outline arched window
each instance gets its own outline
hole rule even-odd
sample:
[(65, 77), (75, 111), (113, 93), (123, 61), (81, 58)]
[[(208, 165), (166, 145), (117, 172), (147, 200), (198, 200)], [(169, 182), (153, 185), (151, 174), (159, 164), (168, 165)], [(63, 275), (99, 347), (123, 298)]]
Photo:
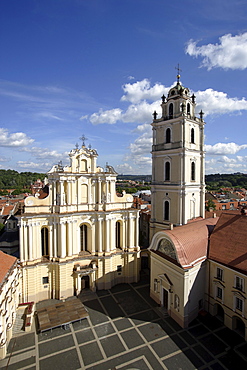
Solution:
[(190, 115), (190, 105), (191, 104), (187, 103), (187, 114)]
[(168, 162), (165, 162), (165, 181), (170, 181), (170, 162), (166, 161)]
[(173, 103), (170, 103), (169, 108), (169, 119), (172, 119), (173, 117)]
[(191, 165), (191, 181), (195, 181), (195, 162), (192, 162)]
[(166, 130), (166, 139), (165, 137), (166, 143), (170, 143), (171, 141), (171, 130), (172, 129), (168, 128)]
[(88, 247), (87, 242), (88, 244), (88, 238), (87, 225), (84, 224), (80, 226), (80, 237), (81, 251), (87, 251)]
[(195, 143), (195, 137), (194, 132), (194, 128), (192, 128), (191, 131), (191, 143)]
[(169, 200), (168, 202), (167, 199), (164, 203), (164, 220), (169, 220), (170, 216), (169, 214), (170, 212), (169, 208), (170, 208)]
[(121, 248), (121, 225), (119, 221), (117, 221), (116, 224), (116, 230), (115, 234), (116, 240), (116, 248)]
[(42, 256), (47, 257), (49, 257), (49, 246), (48, 229), (45, 227), (44, 226), (41, 230), (41, 240), (42, 252)]

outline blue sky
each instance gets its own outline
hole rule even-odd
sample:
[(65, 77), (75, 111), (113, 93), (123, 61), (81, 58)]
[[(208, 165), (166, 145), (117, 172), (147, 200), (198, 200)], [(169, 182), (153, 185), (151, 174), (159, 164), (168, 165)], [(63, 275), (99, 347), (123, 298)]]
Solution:
[(212, 0), (188, 0), (172, 2), (159, 0), (1, 0), (0, 5), (0, 168), (21, 171), (46, 172), (61, 159), (64, 164), (68, 164), (68, 152), (81, 142), (79, 138), (84, 134), (87, 138), (86, 145), (90, 145), (99, 152), (98, 165), (104, 166), (107, 161), (120, 173), (131, 174), (151, 174), (151, 126), (153, 110), (160, 112), (161, 98), (176, 81), (176, 67), (179, 62), (181, 69), (181, 82), (196, 95), (198, 112), (202, 109), (205, 113), (206, 173), (220, 173), (247, 172), (247, 136), (246, 132), (247, 110), (247, 1)]

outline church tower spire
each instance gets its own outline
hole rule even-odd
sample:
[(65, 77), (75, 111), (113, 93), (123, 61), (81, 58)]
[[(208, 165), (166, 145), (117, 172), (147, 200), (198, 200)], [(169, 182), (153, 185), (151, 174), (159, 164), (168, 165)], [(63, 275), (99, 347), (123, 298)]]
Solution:
[(167, 97), (163, 95), (161, 99), (162, 116), (160, 119), (155, 111), (152, 125), (153, 129), (152, 164), (152, 200), (151, 237), (158, 231), (165, 228), (170, 228), (172, 223), (175, 226), (186, 224), (190, 220), (199, 217), (204, 217), (205, 189), (204, 156), (204, 127), (203, 112), (200, 113), (200, 118), (196, 117), (195, 111), (196, 107), (195, 94), (191, 95), (189, 89), (185, 87), (181, 84), (179, 71), (181, 71), (178, 65), (177, 83), (169, 91)]

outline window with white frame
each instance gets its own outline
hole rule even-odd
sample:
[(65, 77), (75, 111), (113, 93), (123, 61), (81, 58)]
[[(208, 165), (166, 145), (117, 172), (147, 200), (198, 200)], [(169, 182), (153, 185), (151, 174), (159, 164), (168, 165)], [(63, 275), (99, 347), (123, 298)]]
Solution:
[(235, 296), (235, 309), (241, 311), (242, 313), (243, 309), (243, 300), (240, 298)]
[(239, 277), (240, 276), (235, 276), (235, 288), (241, 291), (245, 290), (244, 289), (244, 282), (243, 278)]
[(217, 267), (216, 272), (216, 277), (217, 279), (222, 281), (223, 279), (223, 270), (221, 268)]

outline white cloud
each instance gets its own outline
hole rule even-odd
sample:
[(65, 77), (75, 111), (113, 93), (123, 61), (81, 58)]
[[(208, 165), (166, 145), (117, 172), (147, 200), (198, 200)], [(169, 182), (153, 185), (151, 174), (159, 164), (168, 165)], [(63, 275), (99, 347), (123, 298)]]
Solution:
[(150, 82), (148, 79), (143, 79), (143, 80), (135, 82), (136, 83), (130, 84), (131, 83), (126, 84), (122, 87), (125, 94), (122, 96), (121, 100), (123, 101), (127, 101), (131, 103), (136, 104), (143, 100), (156, 101), (154, 100), (160, 99), (161, 95), (165, 94), (168, 92), (169, 88), (165, 88), (162, 84), (156, 83), (152, 88)]
[(235, 154), (241, 150), (245, 149), (247, 148), (247, 144), (242, 145), (238, 145), (238, 144), (231, 142), (233, 143), (218, 143), (214, 145), (205, 145), (206, 154), (209, 155), (229, 155)]
[(17, 164), (19, 168), (32, 169), (43, 169), (41, 170), (45, 171), (53, 166), (52, 165), (51, 163), (37, 163), (25, 161), (17, 161)]
[(18, 151), (30, 153), (32, 156), (39, 160), (44, 160), (44, 159), (48, 160), (52, 159), (54, 161), (53, 162), (66, 159), (66, 162), (68, 162), (68, 152), (66, 152), (60, 153), (55, 150), (50, 150), (46, 148), (34, 147), (28, 147), (26, 148), (22, 148)]
[(131, 174), (133, 170), (132, 166), (127, 163), (124, 163), (116, 166), (116, 171), (120, 174), (124, 173), (127, 174)]
[(4, 128), (0, 128), (0, 147), (20, 147), (28, 145), (35, 141), (22, 132), (18, 132), (10, 134), (8, 130)]
[(63, 121), (63, 119), (52, 113), (47, 111), (43, 111), (45, 112), (38, 112), (36, 115), (36, 117), (41, 118), (49, 119), (53, 119), (61, 121)]
[(150, 154), (152, 147), (152, 138), (148, 133), (144, 133), (139, 137), (132, 143), (129, 145), (130, 151), (133, 156), (138, 155)]
[(7, 158), (3, 156), (4, 157), (0, 157), (0, 162), (7, 162), (11, 161), (11, 158)]
[(134, 132), (141, 133), (145, 132), (150, 133), (151, 136), (152, 129), (151, 125), (149, 123), (145, 123), (145, 124), (138, 125), (133, 131)]
[(121, 119), (122, 110), (119, 108), (117, 108), (115, 109), (103, 111), (101, 108), (98, 113), (93, 113), (90, 117), (90, 122), (95, 125), (97, 124), (101, 124), (105, 123), (110, 124), (114, 124)]
[(236, 98), (232, 98), (228, 97), (226, 93), (213, 90), (213, 89), (209, 88), (204, 91), (199, 91), (195, 92), (196, 97), (197, 101), (197, 109), (198, 111), (202, 109), (205, 113), (205, 116), (211, 114), (222, 114), (238, 112), (242, 110), (247, 110), (247, 102), (245, 98), (239, 100)]
[(126, 123), (133, 123), (150, 122), (151, 124), (152, 118), (152, 111), (160, 109), (160, 102), (155, 102), (150, 104), (144, 101), (137, 104), (133, 104), (129, 105), (129, 106), (125, 112), (119, 108), (114, 109), (105, 111), (101, 110), (97, 113), (92, 114), (90, 117), (90, 122), (93, 124), (103, 124), (105, 123), (110, 124), (114, 124), (118, 122), (118, 121)]
[(88, 119), (88, 115), (83, 115), (85, 116), (81, 116), (80, 119), (81, 120), (87, 120)]
[(219, 38), (219, 43), (213, 44), (209, 44), (201, 46), (197, 46), (197, 42), (192, 40), (189, 41), (186, 48), (186, 53), (191, 56), (203, 58), (202, 62), (202, 66), (208, 68), (208, 70), (213, 68), (220, 67), (224, 69), (238, 69), (242, 70), (247, 68), (247, 32), (234, 36), (227, 34)]

